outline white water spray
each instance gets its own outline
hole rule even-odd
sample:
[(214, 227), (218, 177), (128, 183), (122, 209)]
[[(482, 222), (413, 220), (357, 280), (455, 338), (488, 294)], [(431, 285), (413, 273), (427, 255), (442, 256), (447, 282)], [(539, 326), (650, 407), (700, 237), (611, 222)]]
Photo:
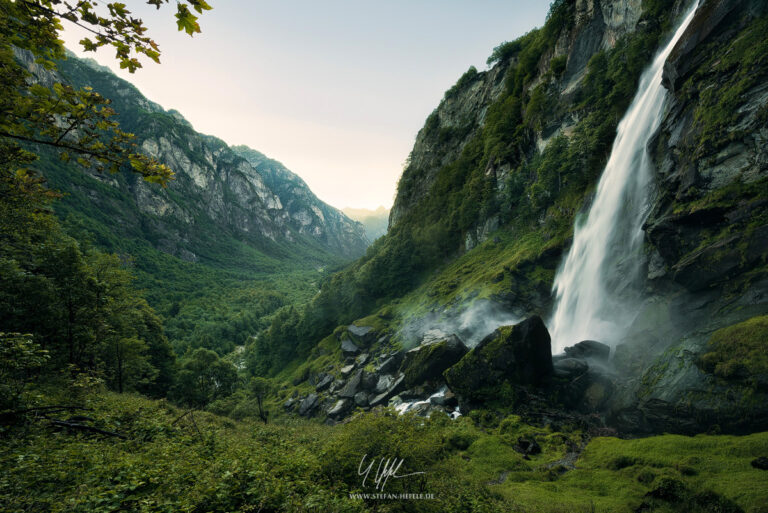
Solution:
[(668, 96), (662, 85), (662, 74), (665, 61), (693, 18), (697, 5), (693, 5), (669, 43), (655, 58), (650, 68), (643, 73), (637, 93), (618, 129), (609, 159), (598, 185), (596, 196), (585, 222), (576, 221), (573, 244), (554, 281), (555, 309), (549, 324), (555, 352), (584, 339), (593, 339), (613, 345), (620, 339), (636, 316), (639, 297), (639, 286), (643, 261), (642, 246), (643, 236), (642, 227), (648, 215), (648, 197), (652, 174), (647, 146), (651, 137), (659, 128)]

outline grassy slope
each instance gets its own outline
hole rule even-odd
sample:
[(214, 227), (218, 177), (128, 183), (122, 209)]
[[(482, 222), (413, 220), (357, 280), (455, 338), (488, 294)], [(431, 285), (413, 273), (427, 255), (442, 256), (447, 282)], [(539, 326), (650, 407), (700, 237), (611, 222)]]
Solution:
[[(172, 424), (183, 412), (163, 401), (152, 401), (130, 395), (97, 392), (81, 399), (101, 427), (129, 435), (130, 441), (50, 430), (41, 420), (5, 428), (0, 443), (0, 500), (4, 511), (424, 511), (631, 512), (647, 500), (650, 511), (740, 511), (726, 508), (732, 502), (748, 513), (764, 512), (768, 499), (768, 472), (751, 467), (752, 458), (768, 454), (768, 432), (741, 437), (700, 435), (695, 437), (664, 435), (634, 441), (605, 437), (591, 439), (572, 470), (564, 471), (558, 464), (569, 446), (581, 443), (580, 431), (558, 433), (521, 424), (515, 416), (488, 424), (465, 417), (457, 421), (392, 416), (379, 411), (355, 417), (350, 423), (333, 428), (297, 419), (277, 426), (230, 420), (197, 411), (193, 424), (187, 416)], [(356, 466), (364, 454), (403, 457), (408, 471), (427, 471), (423, 479), (390, 480), (386, 490), (393, 493), (425, 491), (437, 495), (434, 501), (380, 501), (376, 504), (349, 499), (349, 492), (362, 491)], [(520, 436), (534, 436), (544, 452), (527, 460), (511, 448)], [(677, 502), (647, 499), (645, 494), (661, 486), (677, 490)], [(697, 509), (695, 497), (706, 497), (712, 506)]]

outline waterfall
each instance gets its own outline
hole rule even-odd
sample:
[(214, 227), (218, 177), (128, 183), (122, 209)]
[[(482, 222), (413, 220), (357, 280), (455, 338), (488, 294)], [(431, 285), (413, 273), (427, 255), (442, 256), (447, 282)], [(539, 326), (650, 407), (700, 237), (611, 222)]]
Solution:
[(636, 316), (641, 297), (643, 258), (643, 224), (647, 217), (652, 172), (647, 146), (651, 137), (659, 129), (667, 98), (666, 90), (662, 86), (662, 74), (665, 61), (693, 18), (697, 5), (693, 5), (669, 42), (656, 56), (651, 66), (642, 75), (636, 95), (619, 126), (608, 162), (600, 179), (594, 199), (586, 219), (577, 219), (574, 230), (573, 244), (554, 280), (555, 307), (549, 323), (555, 352), (584, 339), (598, 340), (613, 345), (619, 341)]

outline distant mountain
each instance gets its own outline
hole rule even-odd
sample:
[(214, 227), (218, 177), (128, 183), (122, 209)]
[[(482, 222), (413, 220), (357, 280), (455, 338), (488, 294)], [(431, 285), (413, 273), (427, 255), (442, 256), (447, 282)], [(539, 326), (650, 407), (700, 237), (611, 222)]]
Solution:
[[(60, 78), (76, 87), (89, 86), (111, 100), (123, 129), (136, 134), (136, 141), (142, 151), (170, 166), (177, 175), (166, 189), (145, 182), (128, 172), (115, 175), (90, 175), (53, 159), (41, 163), (47, 179), (67, 195), (59, 207), (62, 213), (86, 218), (91, 232), (103, 232), (106, 239), (125, 238), (147, 242), (156, 249), (190, 262), (202, 262), (217, 267), (269, 271), (286, 262), (300, 262), (316, 266), (351, 259), (361, 255), (369, 243), (361, 225), (318, 199), (303, 180), (277, 162), (248, 147), (231, 148), (217, 137), (200, 134), (176, 110), (166, 110), (145, 98), (137, 88), (91, 60), (80, 59), (71, 55), (57, 66)], [(21, 54), (41, 82), (56, 79)], [(108, 240), (99, 240), (109, 247)]]
[(341, 210), (346, 216), (363, 224), (366, 235), (371, 242), (387, 233), (389, 218), (389, 210), (382, 205), (375, 210), (347, 207)]

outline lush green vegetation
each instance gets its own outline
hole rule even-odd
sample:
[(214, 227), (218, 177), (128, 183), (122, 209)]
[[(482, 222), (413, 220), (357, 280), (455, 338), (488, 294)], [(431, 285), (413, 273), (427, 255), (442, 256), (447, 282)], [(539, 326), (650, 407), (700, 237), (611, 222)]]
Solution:
[[(77, 401), (94, 426), (126, 438), (52, 427), (50, 420), (32, 412), (16, 417), (13, 425), (3, 424), (0, 442), (0, 501), (5, 511), (305, 511), (316, 511), (597, 512), (668, 511), (761, 513), (768, 502), (764, 472), (749, 465), (755, 457), (768, 453), (768, 436), (764, 433), (741, 437), (701, 435), (694, 437), (668, 435), (635, 440), (588, 438), (576, 428), (560, 431), (527, 425), (518, 418), (479, 414), (453, 421), (441, 415), (426, 419), (381, 410), (357, 416), (347, 424), (331, 427), (305, 421), (266, 424), (256, 421), (234, 421), (203, 412), (186, 414), (165, 401), (151, 401), (134, 395), (107, 393), (71, 384), (46, 393), (51, 400)], [(427, 472), (421, 475), (387, 481), (385, 493), (433, 493), (434, 500), (366, 500), (349, 496), (358, 493), (375, 493), (373, 471), (365, 487), (357, 470), (364, 454), (369, 462), (388, 457), (405, 459), (399, 473)], [(513, 450), (519, 438), (535, 440), (543, 451), (526, 457)]]
[(768, 384), (768, 349), (765, 344), (768, 339), (768, 316), (758, 316), (737, 324), (718, 330), (712, 334), (707, 347), (707, 352), (701, 356), (701, 364), (706, 370), (726, 379), (742, 379), (748, 381), (759, 379)]

